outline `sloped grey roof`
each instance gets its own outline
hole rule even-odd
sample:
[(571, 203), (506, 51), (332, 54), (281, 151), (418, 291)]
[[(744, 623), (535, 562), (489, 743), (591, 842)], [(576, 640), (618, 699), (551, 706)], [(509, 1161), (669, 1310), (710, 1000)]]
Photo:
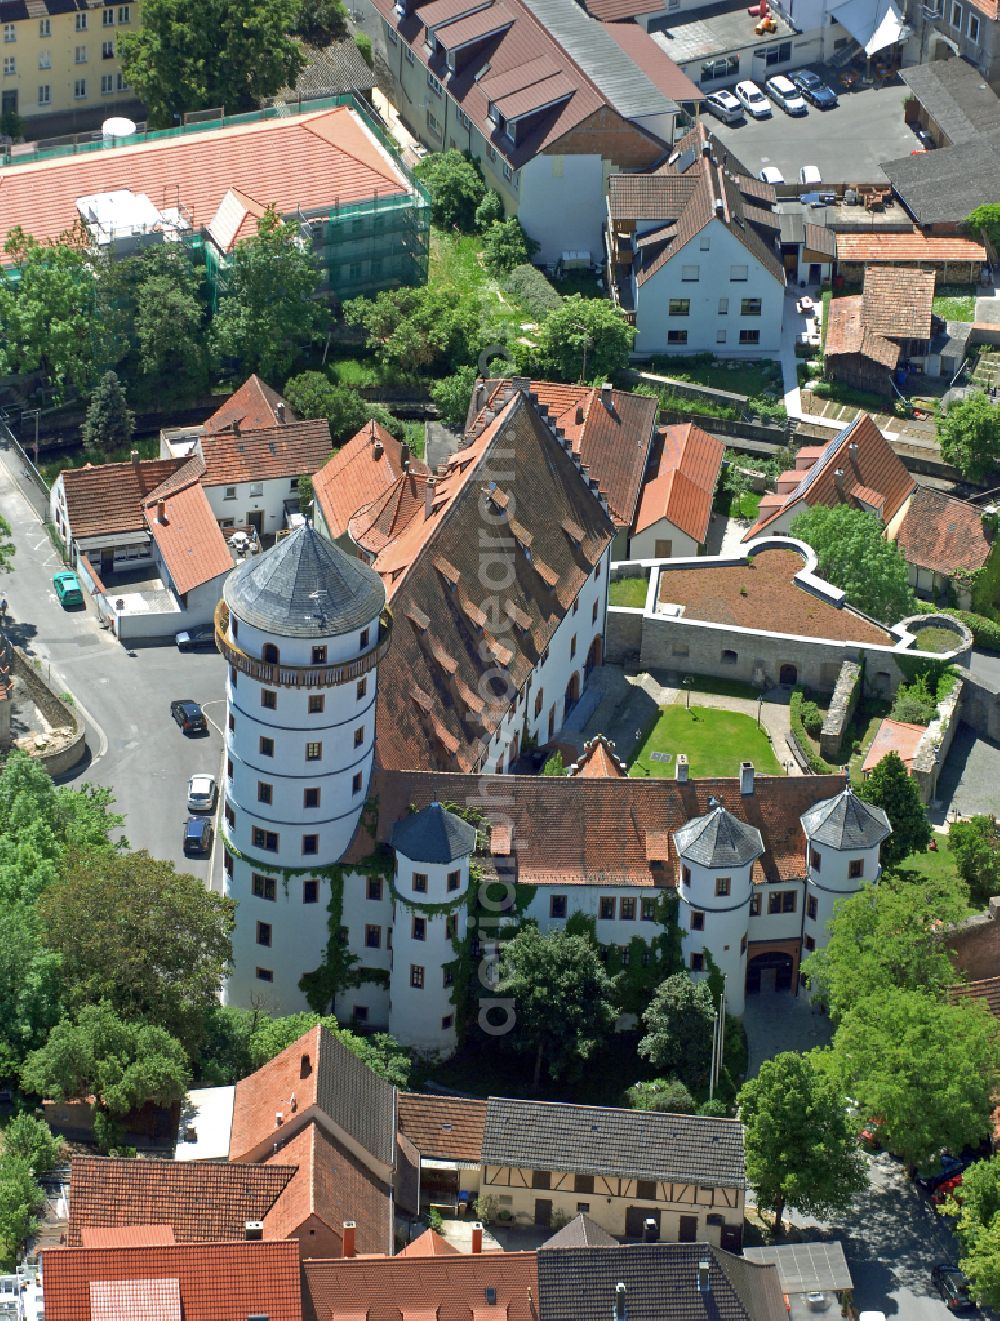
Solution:
[(881, 843), (891, 832), (891, 827), (883, 809), (859, 799), (849, 785), (834, 798), (822, 801), (802, 815), (801, 822), (804, 832), (811, 841), (844, 851), (871, 848)]
[(435, 801), (420, 811), (400, 819), (393, 828), (391, 846), (409, 859), (426, 863), (448, 863), (475, 852), (477, 840), (476, 828)]
[(393, 1085), (375, 1073), (324, 1027), (320, 1035), (317, 1069), (317, 1104), (339, 1127), (382, 1164), (392, 1167), (395, 1156), (395, 1099)]
[(842, 1245), (839, 1241), (815, 1241), (802, 1243), (743, 1249), (746, 1260), (762, 1265), (773, 1264), (777, 1269), (782, 1292), (793, 1294), (844, 1291), (853, 1289), (853, 1282)]
[(991, 129), (952, 146), (882, 162), (882, 168), (907, 210), (921, 226), (962, 220), (979, 205), (994, 202), (996, 195), (996, 180), (1000, 171), (1000, 129)]
[[(775, 1266), (758, 1265), (704, 1243), (643, 1243), (608, 1247), (574, 1247), (538, 1252), (539, 1321), (609, 1321), (614, 1316), (616, 1285), (624, 1282), (628, 1321), (788, 1321)], [(708, 1261), (710, 1292), (701, 1293), (698, 1284), (698, 1265)]]
[(341, 635), (362, 628), (376, 620), (385, 604), (385, 588), (377, 573), (363, 561), (349, 556), (307, 524), (301, 527), (263, 553), (252, 558), (231, 573), (224, 586), (224, 598), (237, 618), (267, 633), (288, 637), (317, 638)]
[(980, 133), (1000, 127), (1000, 100), (979, 71), (963, 60), (940, 59), (901, 70), (900, 76), (929, 114), (953, 143), (972, 140)]
[(581, 1213), (572, 1219), (550, 1238), (540, 1245), (539, 1251), (553, 1249), (576, 1247), (619, 1247), (618, 1241), (586, 1214)]
[(489, 1097), (482, 1149), (483, 1164), (577, 1173), (698, 1183), (705, 1186), (744, 1187), (745, 1167), (743, 1129), (736, 1120)]
[(765, 853), (760, 830), (734, 817), (722, 804), (718, 804), (705, 815), (689, 821), (674, 833), (674, 840), (679, 856), (710, 868), (735, 867), (747, 866)]

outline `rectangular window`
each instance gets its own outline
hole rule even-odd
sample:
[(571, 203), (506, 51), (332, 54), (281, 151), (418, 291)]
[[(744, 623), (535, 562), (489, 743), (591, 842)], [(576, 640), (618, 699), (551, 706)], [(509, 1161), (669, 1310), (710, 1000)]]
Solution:
[(325, 695), (321, 694), (310, 694), (308, 700), (308, 710), (309, 714), (319, 714), (324, 712), (325, 706)]
[(320, 805), (320, 791), (319, 787), (311, 786), (303, 789), (303, 807), (306, 809), (317, 809)]
[(44, 38), (51, 37), (51, 21), (48, 17), (39, 19), (39, 36)]
[(599, 916), (601, 920), (613, 920), (615, 916), (615, 898), (612, 896), (601, 896), (599, 902)]
[(270, 805), (273, 800), (273, 787), (271, 783), (267, 782), (258, 782), (257, 791), (257, 798), (258, 802)]
[(443, 1030), (448, 1030), (452, 1027), (454, 1020), (454, 1014), (443, 1015), (441, 1021), (441, 1026)]
[(730, 282), (744, 282), (748, 280), (749, 269), (747, 265), (731, 265), (730, 270)]
[(849, 864), (849, 877), (852, 879), (859, 879), (863, 877), (864, 863), (863, 859), (852, 859)]
[(641, 902), (641, 921), (656, 921), (656, 900), (648, 898), (643, 898)]
[(86, 79), (77, 79), (74, 83), (74, 99), (85, 99), (87, 94), (87, 86)]
[(697, 282), (700, 278), (700, 267), (694, 263), (693, 265), (682, 265), (681, 270), (681, 278), (682, 282)]
[(355, 729), (353, 737), (353, 743), (355, 750), (363, 745), (365, 736), (364, 727), (362, 726)]
[(115, 18), (114, 9), (111, 7), (106, 7), (103, 12), (102, 17), (102, 23), (104, 27), (113, 27)]
[(690, 956), (690, 967), (691, 971), (699, 972), (704, 970), (704, 954), (701, 952), (693, 952)]
[(809, 919), (816, 920), (818, 912), (818, 904), (815, 896), (809, 896), (807, 900), (807, 915)]
[(115, 53), (114, 42), (110, 40), (102, 41), (102, 60), (109, 60), (114, 59)]
[(715, 81), (736, 76), (739, 72), (740, 64), (738, 55), (728, 55), (711, 60), (702, 66), (700, 81)]
[(5, 23), (3, 29), (3, 35), (4, 43), (11, 44), (16, 41), (16, 28), (14, 23)]
[(16, 61), (15, 57), (5, 57), (3, 63), (3, 70), (4, 76), (13, 76), (16, 72)]
[(257, 967), (255, 971), (255, 975), (257, 979), (268, 983), (272, 983), (274, 978), (273, 970), (261, 967)]
[(87, 30), (88, 22), (88, 16), (86, 12), (77, 12), (75, 18), (76, 31), (81, 32)]
[(727, 333), (726, 329), (716, 329), (716, 343), (722, 345), (726, 344), (727, 340)]
[(668, 303), (668, 315), (687, 317), (690, 313), (690, 299), (670, 299)]
[(424, 941), (426, 938), (426, 919), (418, 915), (413, 915), (411, 919), (411, 935), (413, 940), (418, 941)]
[(594, 1176), (578, 1174), (574, 1178), (574, 1193), (592, 1194), (594, 1191)]
[(227, 500), (236, 500), (236, 486), (226, 486), (224, 493), (224, 499)]
[(740, 315), (746, 317), (758, 317), (762, 315), (762, 300), (759, 298), (741, 298), (740, 311)]
[(461, 870), (456, 870), (447, 873), (447, 888), (448, 892), (453, 892), (459, 889), (461, 881)]
[(277, 695), (276, 690), (262, 689), (260, 694), (261, 704), (265, 709), (274, 710), (277, 704)]
[(410, 984), (412, 989), (423, 989), (424, 985), (424, 967), (420, 965), (411, 965), (410, 972)]
[(769, 895), (769, 914), (781, 913), (788, 914), (794, 913), (797, 908), (797, 896), (794, 890), (776, 892)]
[(455, 913), (446, 914), (445, 923), (445, 933), (447, 939), (452, 940), (457, 937), (458, 927), (458, 919)]
[(980, 33), (980, 21), (977, 15), (969, 13), (967, 35), (972, 43), (978, 45)]
[(750, 916), (758, 916), (761, 912), (761, 896), (758, 892), (751, 896), (750, 909)]
[(352, 794), (356, 795), (361, 793), (363, 785), (363, 776), (361, 772), (354, 773), (352, 780)]
[(442, 86), (438, 79), (433, 74), (428, 71), (427, 76), (427, 85), (435, 96), (442, 97)]
[(404, 50), (404, 56), (408, 64), (412, 65), (415, 64), (415, 55), (411, 47), (405, 45)]
[(377, 949), (381, 948), (382, 929), (379, 925), (368, 924), (365, 928), (365, 947), (373, 949)]
[(225, 805), (224, 812), (225, 819), (230, 829), (235, 829), (235, 812), (233, 808), (227, 801)]
[(83, 64), (87, 62), (87, 47), (79, 45), (75, 47), (75, 64)]
[(268, 757), (273, 757), (274, 753), (274, 740), (269, 737), (260, 737), (259, 742), (259, 747), (260, 755)]
[(359, 645), (362, 650), (369, 645), (370, 639), (370, 628), (366, 628), (360, 633)]
[(718, 306), (718, 315), (723, 316), (727, 316), (729, 311), (729, 301), (728, 297), (723, 297), (719, 299)]
[(314, 904), (318, 902), (319, 882), (315, 879), (306, 879), (303, 883), (303, 904)]
[(716, 877), (715, 894), (720, 897), (725, 897), (731, 894), (731, 877)]
[(782, 42), (777, 46), (768, 48), (764, 53), (765, 65), (769, 67), (789, 61), (791, 57), (791, 42)]
[(118, 7), (118, 20), (119, 24), (130, 24), (130, 5), (123, 5)]
[(315, 666), (322, 666), (327, 664), (328, 650), (325, 645), (312, 647), (311, 654), (312, 658), (311, 663)]
[(551, 1185), (551, 1177), (549, 1171), (542, 1171), (536, 1170), (532, 1172), (532, 1180), (531, 1185), (532, 1189), (541, 1190), (549, 1189)]
[(953, 2), (951, 10), (951, 26), (956, 29), (960, 30), (962, 26), (963, 12), (962, 5)]
[(673, 329), (667, 331), (667, 343), (677, 345), (686, 345), (688, 341), (688, 332), (686, 329), (680, 330)]
[(249, 496), (252, 498), (259, 498), (263, 496), (263, 482), (251, 482), (249, 488)]
[(309, 742), (306, 744), (305, 759), (311, 762), (322, 760), (322, 742)]
[(443, 968), (442, 981), (443, 986), (447, 988), (454, 985), (454, 968), (452, 965), (448, 965)]
[(741, 329), (739, 333), (739, 343), (742, 345), (757, 345), (760, 341), (760, 333), (759, 329)]
[(314, 855), (318, 854), (319, 835), (314, 833), (303, 834), (302, 841), (302, 855)]
[(389, 44), (394, 45), (398, 44), (398, 35), (395, 29), (383, 20), (387, 39)]
[(636, 918), (636, 899), (633, 897), (621, 897), (619, 907), (619, 916), (621, 921), (634, 921)]
[(412, 888), (415, 893), (427, 893), (428, 887), (428, 874), (415, 872), (412, 877)]
[(101, 75), (101, 95), (111, 95), (114, 90), (114, 76), (111, 74)]
[(595, 600), (592, 606), (592, 624), (597, 622), (599, 606), (597, 601)]
[(253, 827), (252, 832), (252, 843), (254, 847), (266, 851), (277, 852), (279, 845), (279, 837), (276, 832), (268, 831), (259, 827)]
[(559, 919), (565, 919), (567, 915), (567, 897), (564, 895), (550, 895), (550, 918)]
[(381, 877), (369, 877), (367, 881), (367, 897), (369, 901), (381, 901), (383, 894), (383, 882)]
[(682, 865), (681, 874), (682, 872), (682, 884), (686, 886), (691, 884), (691, 873), (689, 867)]
[(636, 1194), (639, 1199), (648, 1201), (652, 1200), (656, 1200), (656, 1181), (639, 1179), (637, 1182), (637, 1189)]
[(360, 701), (366, 696), (367, 688), (367, 678), (362, 678), (357, 682), (356, 699)]
[(570, 659), (574, 658), (576, 654), (576, 645), (577, 641), (575, 633), (571, 638), (570, 643)]
[(811, 869), (817, 872), (821, 871), (821, 855), (815, 850), (811, 848), (809, 858), (809, 865)]
[(815, 950), (815, 939), (809, 935), (804, 936), (804, 947), (807, 952), (811, 952)]
[(276, 882), (275, 878), (252, 872), (252, 895), (268, 901), (276, 901)]
[(270, 947), (272, 943), (272, 928), (270, 923), (258, 921), (256, 924), (256, 944), (263, 946)]
[(705, 913), (699, 910), (692, 910), (691, 915), (691, 931), (703, 931), (705, 923)]

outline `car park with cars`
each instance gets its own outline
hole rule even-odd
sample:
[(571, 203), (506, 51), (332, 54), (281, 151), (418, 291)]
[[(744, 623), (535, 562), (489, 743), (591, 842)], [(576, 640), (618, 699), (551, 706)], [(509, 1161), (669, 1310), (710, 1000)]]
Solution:
[(84, 604), (82, 590), (78, 579), (74, 571), (64, 570), (54, 574), (52, 581), (58, 600), (63, 607), (80, 606)]
[(932, 1269), (931, 1276), (934, 1284), (949, 1310), (956, 1315), (975, 1315), (978, 1311), (971, 1294), (968, 1283), (962, 1271), (956, 1266), (948, 1264), (938, 1264)]
[(725, 90), (708, 94), (705, 98), (703, 105), (704, 110), (727, 124), (738, 124), (744, 120), (745, 114), (743, 105), (732, 92)]
[(812, 69), (796, 70), (789, 75), (789, 79), (800, 92), (804, 99), (817, 108), (823, 110), (835, 108), (839, 103), (836, 95)]
[(170, 715), (185, 734), (207, 732), (207, 723), (201, 706), (196, 702), (190, 699), (176, 699), (170, 702)]
[(764, 89), (768, 96), (790, 116), (798, 117), (808, 114), (808, 107), (800, 91), (794, 83), (785, 75), (776, 75), (765, 82)]
[(204, 816), (190, 815), (185, 823), (183, 839), (183, 851), (186, 856), (207, 856), (211, 851), (213, 836), (213, 827), (210, 819)]
[(822, 178), (820, 168), (814, 165), (805, 165), (800, 168), (799, 173), (799, 182), (802, 186), (811, 188), (816, 187), (822, 184)]
[(216, 650), (215, 630), (213, 625), (206, 625), (178, 632), (175, 636), (175, 642), (179, 651), (186, 652), (198, 650)]
[(775, 166), (766, 166), (760, 171), (759, 178), (764, 182), (773, 186), (785, 184), (784, 177), (780, 169)]
[(204, 773), (197, 773), (189, 778), (187, 803), (190, 813), (203, 813), (213, 811), (216, 804), (217, 794), (217, 786), (214, 776)]
[(734, 90), (734, 95), (743, 107), (746, 113), (755, 119), (769, 118), (772, 114), (771, 104), (756, 83), (751, 80), (747, 80), (737, 84)]

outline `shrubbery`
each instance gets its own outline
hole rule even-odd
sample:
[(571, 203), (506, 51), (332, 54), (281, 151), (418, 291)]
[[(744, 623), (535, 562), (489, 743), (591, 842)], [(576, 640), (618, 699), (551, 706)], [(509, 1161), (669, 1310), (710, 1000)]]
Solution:
[(514, 266), (500, 281), (502, 288), (525, 306), (539, 321), (562, 303), (562, 297), (541, 270), (527, 263)]

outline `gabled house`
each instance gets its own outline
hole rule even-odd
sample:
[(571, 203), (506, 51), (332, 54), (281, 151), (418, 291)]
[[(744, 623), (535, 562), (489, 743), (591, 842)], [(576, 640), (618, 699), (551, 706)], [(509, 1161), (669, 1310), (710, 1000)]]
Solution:
[(687, 557), (701, 553), (707, 539), (715, 491), (722, 466), (724, 447), (722, 442), (693, 423), (683, 423), (660, 428), (654, 445), (634, 522), (628, 555), (629, 559)]
[(826, 371), (830, 378), (856, 388), (888, 396), (894, 395), (892, 375), (902, 361), (926, 356), (932, 335), (935, 276), (933, 272), (909, 267), (872, 266), (865, 268), (863, 294), (831, 299), (828, 310), (824, 355)]
[(399, 487), (405, 474), (410, 473), (415, 478), (429, 476), (430, 470), (423, 462), (413, 457), (404, 443), (399, 441), (373, 418), (334, 454), (313, 474), (314, 521), (317, 528), (345, 549), (352, 551), (356, 545), (349, 532), (352, 519), (389, 497), (390, 492)]
[(726, 354), (779, 352), (786, 276), (777, 244), (780, 228), (773, 186), (750, 177), (748, 171), (701, 121), (675, 147), (667, 160), (650, 170), (612, 175), (608, 181), (605, 235), (612, 297), (636, 328), (636, 354), (709, 352)]
[(895, 533), (895, 542), (909, 565), (909, 581), (919, 595), (934, 600), (950, 589), (954, 591), (960, 607), (967, 610), (972, 606), (970, 577), (986, 566), (993, 552), (995, 540), (993, 531), (984, 523), (982, 509), (934, 488), (917, 486), (906, 503), (904, 515)]

